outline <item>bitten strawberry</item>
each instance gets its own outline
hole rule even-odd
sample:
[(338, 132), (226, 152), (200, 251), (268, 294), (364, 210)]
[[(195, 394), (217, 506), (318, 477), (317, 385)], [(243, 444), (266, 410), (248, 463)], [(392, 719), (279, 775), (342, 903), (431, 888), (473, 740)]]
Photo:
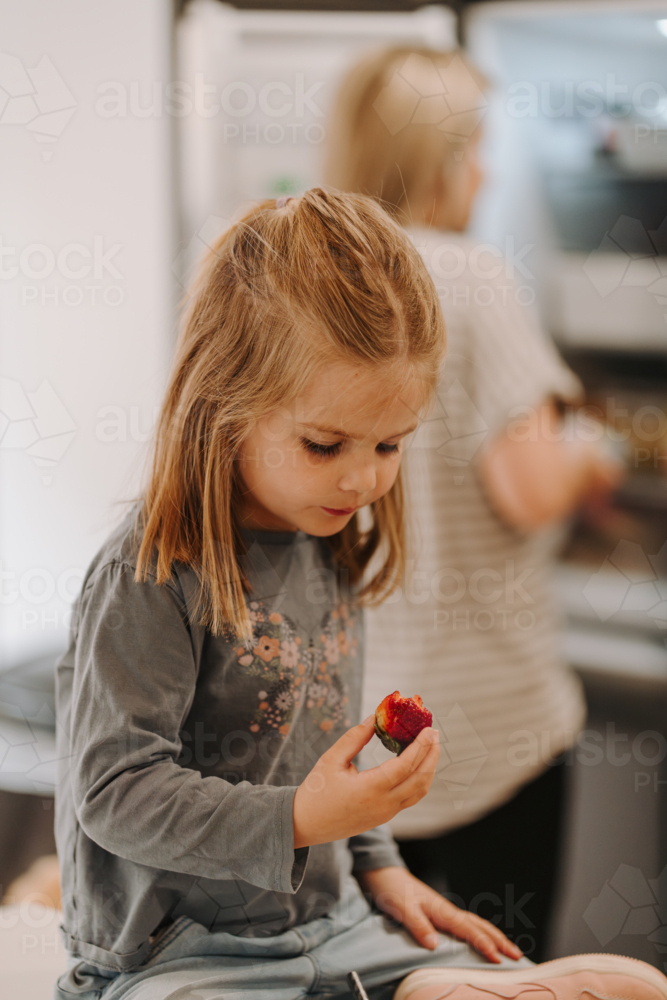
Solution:
[(387, 749), (398, 755), (409, 746), (423, 729), (432, 725), (432, 714), (423, 704), (420, 696), (402, 698), (398, 690), (383, 699), (375, 712), (375, 732)]

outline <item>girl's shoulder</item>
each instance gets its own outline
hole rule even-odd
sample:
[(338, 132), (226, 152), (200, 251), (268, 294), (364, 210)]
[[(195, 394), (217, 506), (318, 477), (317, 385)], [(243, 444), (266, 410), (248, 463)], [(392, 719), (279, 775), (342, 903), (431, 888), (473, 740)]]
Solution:
[(124, 563), (136, 570), (137, 559), (143, 535), (141, 520), (141, 505), (134, 505), (111, 531), (98, 551), (91, 564), (91, 568), (99, 569), (110, 563)]
[(183, 564), (174, 563), (167, 579), (158, 582), (156, 554), (151, 553), (144, 573), (137, 573), (138, 559), (143, 537), (141, 507), (133, 507), (110, 533), (92, 560), (85, 574), (81, 589), (73, 608), (72, 629), (74, 638), (79, 637), (82, 629), (97, 631), (101, 628), (115, 632), (122, 623), (124, 635), (131, 636), (133, 624), (140, 630), (156, 631), (156, 642), (185, 624), (191, 633), (196, 627), (196, 613), (199, 597), (199, 585), (194, 571)]
[[(139, 552), (143, 538), (143, 527), (141, 513), (141, 504), (136, 504), (112, 530), (92, 560), (85, 575), (82, 594), (105, 575), (124, 575), (134, 580), (137, 568)], [(145, 582), (149, 584), (157, 583), (157, 552), (150, 552), (145, 567)], [(180, 592), (179, 573), (175, 565), (170, 580), (166, 582), (166, 587)], [(141, 586), (141, 582), (137, 582), (137, 586)]]

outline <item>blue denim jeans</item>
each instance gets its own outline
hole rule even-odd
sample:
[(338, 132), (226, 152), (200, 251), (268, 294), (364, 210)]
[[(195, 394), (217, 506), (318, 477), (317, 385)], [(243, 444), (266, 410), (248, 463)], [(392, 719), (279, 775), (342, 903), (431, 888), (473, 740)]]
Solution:
[(227, 933), (212, 933), (188, 917), (181, 917), (157, 939), (147, 962), (130, 973), (107, 973), (78, 960), (58, 982), (53, 1000), (223, 1000), (297, 1000), (306, 996), (315, 1000), (351, 998), (346, 979), (348, 971), (357, 970), (372, 1000), (390, 1000), (399, 981), (413, 970), (429, 965), (459, 967), (527, 967), (533, 964), (526, 958), (516, 962), (505, 958), (502, 966), (492, 966), (465, 943), (442, 934), (438, 948), (432, 952), (421, 948), (407, 931), (370, 907), (354, 883), (329, 915), (271, 937), (257, 938), (238, 937)]

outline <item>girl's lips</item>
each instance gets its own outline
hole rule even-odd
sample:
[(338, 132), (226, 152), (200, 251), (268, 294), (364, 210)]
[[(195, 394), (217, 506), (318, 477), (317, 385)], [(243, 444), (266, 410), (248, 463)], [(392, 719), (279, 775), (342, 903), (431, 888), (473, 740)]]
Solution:
[(355, 512), (357, 508), (338, 509), (325, 507), (321, 507), (328, 514), (334, 516), (346, 516)]

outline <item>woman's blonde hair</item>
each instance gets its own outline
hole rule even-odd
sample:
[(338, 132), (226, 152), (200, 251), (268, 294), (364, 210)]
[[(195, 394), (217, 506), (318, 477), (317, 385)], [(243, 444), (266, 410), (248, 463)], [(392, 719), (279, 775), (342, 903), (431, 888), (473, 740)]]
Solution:
[[(244, 550), (240, 517), (241, 484), (237, 462), (240, 447), (259, 418), (301, 396), (320, 366), (333, 360), (383, 367), (379, 378), (406, 379), (415, 374), (423, 381), (425, 406), (436, 385), (444, 347), (444, 325), (437, 295), (419, 254), (403, 232), (372, 199), (314, 189), (284, 206), (272, 200), (260, 203), (229, 228), (212, 247), (193, 292), (178, 345), (177, 356), (158, 425), (152, 472), (145, 494), (140, 525), (144, 528), (135, 578), (144, 580), (149, 569), (161, 584), (169, 580), (174, 560), (195, 568), (201, 584), (200, 621), (216, 634), (226, 629), (247, 637), (250, 630), (245, 598), (249, 588), (240, 564)], [(402, 572), (404, 557), (402, 490), (400, 476), (388, 494), (372, 506), (372, 526), (363, 531), (356, 514), (330, 542), (339, 566), (347, 570), (350, 583), (359, 585), (359, 600), (371, 603), (389, 594)], [(369, 580), (359, 583), (376, 551), (381, 565)]]
[(436, 179), (454, 170), (487, 105), (484, 93), (488, 82), (466, 59), (459, 50), (445, 52), (425, 47), (405, 46), (389, 48), (369, 54), (353, 67), (343, 80), (332, 112), (327, 140), (325, 171), (326, 182), (337, 188), (381, 199), (385, 206), (396, 211), (404, 224), (411, 221), (410, 205), (421, 202), (425, 191), (431, 191)]

